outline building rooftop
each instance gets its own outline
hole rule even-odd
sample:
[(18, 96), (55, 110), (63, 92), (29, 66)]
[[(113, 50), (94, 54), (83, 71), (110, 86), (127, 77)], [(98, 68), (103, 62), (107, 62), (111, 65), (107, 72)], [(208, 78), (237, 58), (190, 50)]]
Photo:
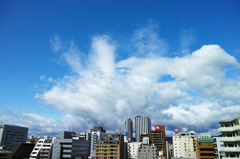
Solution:
[(219, 124), (222, 123), (231, 122), (237, 119), (240, 119), (240, 115), (239, 117), (237, 117), (233, 119), (225, 119), (218, 122)]
[(201, 143), (213, 143), (214, 141), (214, 139), (212, 138), (198, 138), (198, 142)]

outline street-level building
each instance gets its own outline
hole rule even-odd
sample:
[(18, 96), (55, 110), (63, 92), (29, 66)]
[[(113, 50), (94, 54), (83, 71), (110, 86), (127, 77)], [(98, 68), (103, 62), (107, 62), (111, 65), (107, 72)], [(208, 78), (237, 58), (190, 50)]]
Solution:
[(141, 145), (138, 149), (137, 158), (140, 159), (157, 159), (158, 157), (158, 152), (157, 148), (153, 145)]

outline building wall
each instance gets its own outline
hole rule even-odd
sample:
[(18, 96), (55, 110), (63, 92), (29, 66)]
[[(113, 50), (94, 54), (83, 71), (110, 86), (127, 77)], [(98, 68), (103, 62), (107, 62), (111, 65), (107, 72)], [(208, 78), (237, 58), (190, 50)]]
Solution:
[(196, 153), (194, 149), (194, 142), (195, 132), (193, 131), (187, 131), (189, 132), (184, 132), (180, 133), (180, 136), (173, 136), (173, 153), (174, 157), (181, 157), (190, 158), (194, 158), (196, 157)]
[(95, 154), (95, 146), (100, 139), (102, 135), (103, 136), (106, 132), (102, 127), (93, 127), (95, 128), (91, 129), (90, 134), (91, 132), (91, 136), (90, 151), (90, 156), (94, 156)]
[(164, 157), (166, 158), (166, 146), (165, 131), (165, 126), (160, 126), (160, 129), (156, 131), (151, 131), (150, 134), (150, 142), (152, 145), (153, 143), (156, 148), (157, 148), (158, 152), (162, 151)]
[(33, 150), (30, 155), (30, 159), (43, 158), (51, 158), (52, 154), (52, 141), (49, 137), (45, 136), (44, 139), (39, 139)]
[(120, 133), (112, 134), (104, 134), (104, 135), (99, 141), (97, 145), (96, 143), (96, 152), (95, 157), (96, 159), (111, 158), (124, 159), (125, 154), (124, 151), (124, 139), (123, 135), (119, 132)]
[(129, 154), (128, 155), (130, 158), (137, 159), (137, 155), (138, 149), (142, 144), (141, 142), (130, 142), (132, 143), (128, 143), (128, 152)]
[(220, 140), (222, 143), (223, 141), (223, 146), (220, 152), (222, 157), (231, 158), (240, 158), (240, 123), (240, 117), (238, 117), (234, 119), (230, 119), (224, 120), (219, 122), (220, 125), (221, 123), (221, 127), (217, 130), (221, 133), (222, 133), (222, 137)]
[(11, 147), (11, 144), (16, 143), (26, 143), (28, 131), (28, 128), (24, 127), (9, 125), (0, 125), (0, 145), (4, 145), (7, 149), (10, 145)]
[(128, 142), (131, 142), (133, 137), (133, 123), (131, 119), (126, 119), (125, 124), (125, 132), (127, 132), (127, 138)]
[(157, 152), (157, 148), (155, 146), (143, 145), (138, 149), (138, 157), (136, 158), (141, 159), (157, 159), (158, 157)]
[[(206, 138), (197, 138), (196, 141), (196, 149), (197, 159), (215, 159), (215, 154), (213, 142), (214, 140), (211, 138), (208, 139), (209, 141), (206, 140)], [(201, 141), (202, 140), (204, 141)]]
[(140, 142), (141, 133), (142, 134), (146, 134), (150, 135), (151, 125), (151, 119), (149, 117), (145, 116), (141, 117), (143, 116), (136, 116), (135, 119), (135, 124), (136, 138), (136, 142)]

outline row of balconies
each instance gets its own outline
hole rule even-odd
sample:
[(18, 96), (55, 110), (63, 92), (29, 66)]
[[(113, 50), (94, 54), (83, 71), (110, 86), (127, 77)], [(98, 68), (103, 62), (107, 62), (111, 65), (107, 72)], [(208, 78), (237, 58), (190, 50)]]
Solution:
[(235, 142), (240, 141), (240, 136), (236, 136), (234, 137), (221, 137), (220, 141), (223, 142)]
[(225, 132), (231, 132), (235, 131), (240, 130), (240, 125), (237, 125), (233, 127), (220, 127), (218, 130), (218, 132), (222, 133)]
[(240, 147), (221, 147), (221, 150), (219, 151), (226, 152), (240, 152)]

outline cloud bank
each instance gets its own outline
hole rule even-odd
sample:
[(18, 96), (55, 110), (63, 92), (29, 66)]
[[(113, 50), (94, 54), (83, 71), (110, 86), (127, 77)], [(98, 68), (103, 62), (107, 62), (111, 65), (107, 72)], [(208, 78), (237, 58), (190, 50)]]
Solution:
[[(181, 130), (194, 130), (197, 132), (212, 132), (216, 134), (218, 126), (217, 122), (222, 119), (236, 117), (240, 108), (240, 85), (238, 72), (240, 65), (234, 57), (227, 53), (219, 45), (205, 45), (193, 52), (180, 57), (167, 57), (167, 47), (151, 28), (145, 28), (136, 31), (131, 41), (132, 45), (137, 52), (132, 56), (119, 60), (115, 60), (120, 46), (107, 35), (97, 35), (92, 38), (91, 47), (85, 55), (72, 42), (69, 47), (61, 46), (62, 43), (57, 36), (50, 41), (55, 50), (61, 52), (61, 56), (72, 70), (71, 75), (66, 75), (62, 79), (57, 81), (53, 87), (47, 91), (36, 95), (36, 98), (40, 99), (46, 104), (76, 117), (83, 123), (79, 128), (85, 130), (90, 130), (94, 125), (103, 126), (106, 130), (113, 131), (122, 131), (124, 127), (124, 120), (129, 117), (133, 119), (138, 115), (149, 116), (152, 120), (152, 124), (166, 125), (168, 134), (171, 135), (173, 128), (177, 127)], [(230, 77), (229, 72), (235, 75)]]

